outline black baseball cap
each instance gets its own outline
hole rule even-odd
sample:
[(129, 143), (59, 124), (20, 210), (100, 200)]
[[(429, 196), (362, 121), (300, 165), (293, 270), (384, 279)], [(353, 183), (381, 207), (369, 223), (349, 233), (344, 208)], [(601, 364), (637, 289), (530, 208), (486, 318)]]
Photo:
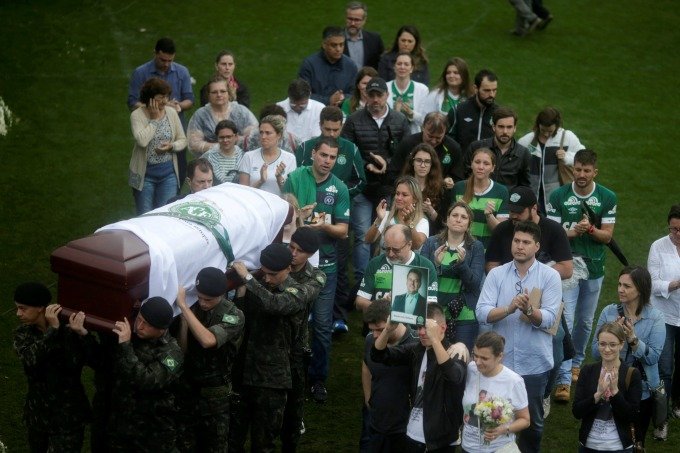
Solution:
[(517, 213), (521, 213), (525, 208), (529, 208), (537, 204), (537, 198), (533, 191), (530, 187), (522, 186), (517, 186), (510, 190), (509, 199), (509, 208), (511, 212)]
[(372, 91), (378, 91), (382, 93), (387, 93), (387, 85), (384, 79), (377, 77), (373, 77), (368, 83), (366, 87), (366, 92), (368, 93)]

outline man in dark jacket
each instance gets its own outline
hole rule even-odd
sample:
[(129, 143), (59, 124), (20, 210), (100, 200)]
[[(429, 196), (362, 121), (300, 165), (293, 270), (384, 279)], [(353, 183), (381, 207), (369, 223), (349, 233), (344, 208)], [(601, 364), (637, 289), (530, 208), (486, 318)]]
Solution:
[(525, 186), (530, 187), (529, 170), (531, 156), (528, 150), (514, 139), (517, 121), (517, 115), (512, 109), (500, 107), (494, 111), (492, 118), (493, 122), (493, 137), (475, 141), (471, 144), (464, 157), (465, 163), (466, 177), (470, 175), (472, 155), (478, 148), (487, 148), (492, 150), (496, 157), (495, 169), (491, 176), (493, 180), (505, 185), (509, 190), (515, 186)]
[(366, 4), (362, 2), (353, 1), (347, 4), (345, 17), (346, 25), (344, 30), (346, 39), (345, 43), (344, 54), (351, 58), (359, 69), (365, 66), (370, 66), (377, 70), (380, 58), (384, 51), (384, 45), (380, 34), (368, 31), (363, 28), (366, 22), (367, 14), (367, 8)]
[(457, 344), (462, 352), (451, 357), (446, 349), (449, 345), (445, 338), (446, 322), (442, 309), (437, 303), (429, 303), (428, 307), (426, 325), (418, 328), (420, 343), (400, 346), (387, 347), (389, 335), (398, 325), (390, 324), (377, 338), (371, 352), (371, 359), (376, 362), (391, 365), (411, 364), (413, 404), (407, 428), (410, 445), (410, 451), (453, 452), (459, 436), (459, 431), (462, 421), (462, 399), (465, 385), (466, 363), (457, 357), (466, 355), (465, 345)]
[(448, 117), (450, 127), (449, 134), (465, 151), (473, 141), (493, 136), (491, 117), (496, 107), (495, 101), (498, 83), (496, 75), (488, 69), (483, 69), (476, 74), (474, 84), (475, 94), (459, 104), (457, 108), (449, 110)]

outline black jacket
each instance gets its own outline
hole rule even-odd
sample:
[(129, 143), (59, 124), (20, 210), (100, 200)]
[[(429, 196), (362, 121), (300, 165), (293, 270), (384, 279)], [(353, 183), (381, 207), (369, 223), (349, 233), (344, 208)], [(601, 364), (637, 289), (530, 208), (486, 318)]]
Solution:
[[(460, 145), (448, 136), (444, 136), (443, 141), (435, 149), (441, 164), (443, 178), (450, 177), (456, 182), (464, 179), (464, 167), (462, 151)], [(394, 179), (401, 174), (403, 167), (409, 156), (411, 151), (419, 144), (424, 143), (422, 131), (408, 136), (403, 139), (397, 148), (391, 162), (388, 170)]]
[[(364, 66), (370, 66), (377, 70), (379, 64), (380, 58), (384, 51), (384, 45), (381, 37), (379, 33), (363, 30), (362, 31), (362, 40), (364, 51)], [(344, 54), (350, 57), (349, 48), (346, 41), (344, 48)]]
[(493, 137), (473, 142), (468, 149), (464, 156), (466, 176), (467, 178), (471, 172), (471, 161), (473, 152), (480, 148), (488, 148), (492, 150), (496, 156), (496, 162), (495, 171), (490, 177), (495, 181), (505, 185), (509, 190), (515, 186), (524, 186), (531, 187), (529, 176), (529, 168), (531, 156), (528, 150), (523, 146), (518, 144), (514, 137), (511, 141), (511, 147), (504, 155), (496, 145)]
[(478, 105), (475, 94), (458, 105), (455, 109), (451, 109), (448, 114), (448, 119), (450, 127), (449, 134), (461, 147), (464, 151), (474, 141), (490, 137), (493, 137), (492, 118), (494, 112), (497, 107), (495, 104), (483, 109)]
[[(373, 153), (379, 155), (385, 159), (388, 164), (395, 153), (399, 143), (409, 132), (410, 127), (407, 119), (402, 113), (390, 109), (380, 128), (367, 109), (361, 109), (352, 114), (346, 121), (342, 130), (342, 136), (357, 145), (365, 164), (374, 163), (374, 159), (369, 154)], [(394, 182), (388, 175), (378, 175), (366, 170), (367, 184), (364, 194), (374, 197), (383, 197), (391, 194), (393, 190), (392, 186)]]
[[(433, 450), (448, 446), (457, 440), (463, 416), (462, 403), (467, 368), (465, 363), (458, 359), (450, 359), (440, 365), (432, 348), (427, 349), (420, 342), (400, 346), (388, 347), (382, 350), (377, 350), (374, 345), (371, 350), (371, 360), (388, 365), (403, 365), (410, 364), (412, 368), (412, 394), (416, 395), (419, 374), (424, 354), (427, 353), (427, 367), (423, 392), (423, 424), (427, 450)], [(448, 349), (448, 341), (442, 340), (443, 346)]]
[[(630, 426), (637, 414), (641, 396), (642, 383), (640, 373), (634, 369), (628, 389), (625, 382), (628, 366), (621, 362), (618, 374), (618, 384), (619, 392), (610, 399), (615, 424), (624, 449), (631, 445)], [(602, 362), (582, 366), (577, 385), (572, 410), (574, 417), (582, 420), (579, 432), (579, 440), (581, 444), (585, 445), (601, 403), (595, 403), (593, 396), (596, 391), (601, 370)]]

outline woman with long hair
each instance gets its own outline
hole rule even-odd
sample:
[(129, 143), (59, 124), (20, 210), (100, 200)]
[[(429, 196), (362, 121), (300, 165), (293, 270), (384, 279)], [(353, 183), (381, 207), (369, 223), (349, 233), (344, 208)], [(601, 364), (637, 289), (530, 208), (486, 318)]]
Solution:
[(485, 250), (493, 230), (500, 222), (509, 219), (508, 202), (508, 191), (505, 186), (492, 180), (490, 176), (495, 169), (496, 159), (494, 152), (487, 148), (479, 148), (473, 152), (471, 165), (472, 173), (467, 180), (457, 182), (453, 189), (455, 201), (462, 200), (469, 204), (474, 214), (474, 219), (472, 227), (472, 234), (484, 244)]
[(402, 168), (401, 175), (410, 176), (415, 178), (422, 193), (423, 201), (423, 210), (430, 223), (430, 235), (440, 231), (445, 222), (444, 218), (445, 216), (447, 207), (451, 204), (452, 198), (452, 191), (445, 188), (443, 179), (441, 163), (435, 150), (429, 144), (421, 143), (414, 148), (409, 155), (407, 160)]
[(468, 65), (464, 59), (457, 57), (453, 57), (447, 61), (445, 65), (437, 86), (430, 91), (426, 102), (427, 108), (427, 112), (434, 111), (440, 111), (443, 113), (447, 113), (468, 97), (472, 95), (473, 89), (470, 77)]
[(365, 66), (359, 70), (355, 79), (354, 89), (351, 97), (345, 99), (341, 105), (341, 109), (346, 118), (358, 110), (364, 107), (367, 101), (366, 86), (371, 79), (378, 76), (378, 72), (373, 67)]
[(376, 208), (376, 219), (366, 233), (365, 241), (370, 244), (380, 239), (382, 243), (382, 235), (389, 225), (396, 224), (402, 224), (408, 226), (412, 231), (412, 249), (415, 251), (419, 250), (426, 240), (429, 234), (429, 223), (423, 212), (423, 205), (422, 194), (416, 180), (410, 176), (402, 176), (395, 181), (395, 192), (391, 208), (387, 211), (387, 200), (383, 199)]
[(654, 307), (663, 312), (665, 321), (666, 337), (663, 351), (659, 360), (659, 367), (660, 377), (664, 381), (667, 392), (672, 401), (672, 413), (676, 418), (680, 418), (680, 204), (671, 206), (667, 219), (668, 234), (654, 242), (650, 249), (648, 259), (648, 267), (652, 280), (652, 289), (651, 302)]
[(253, 113), (246, 107), (235, 102), (230, 101), (227, 81), (220, 76), (216, 76), (209, 82), (209, 103), (199, 109), (192, 115), (187, 128), (187, 134), (190, 150), (195, 156), (199, 157), (218, 143), (215, 131), (216, 126), (220, 121), (228, 119), (235, 123), (241, 133), (241, 143), (243, 136), (248, 134), (252, 128), (257, 127), (257, 120)]
[(261, 147), (244, 154), (239, 167), (239, 183), (264, 190), (279, 196), (288, 174), (297, 168), (295, 157), (292, 153), (279, 149), (279, 142), (285, 130), (285, 121), (280, 115), (271, 115), (263, 118), (259, 126), (260, 140)]
[(572, 409), (573, 416), (581, 421), (579, 436), (579, 453), (586, 453), (604, 451), (632, 451), (632, 442), (630, 424), (634, 421), (640, 401), (642, 385), (640, 372), (622, 361), (621, 354), (626, 338), (623, 327), (618, 322), (610, 322), (602, 325), (597, 332), (595, 340), (601, 361), (583, 366), (580, 372)]
[(410, 79), (414, 69), (414, 59), (411, 53), (407, 52), (399, 52), (395, 61), (395, 79), (387, 82), (388, 94), (388, 103), (391, 108), (404, 114), (409, 121), (411, 134), (420, 132), (424, 117), (426, 113), (426, 102), (428, 94), (428, 86)]
[[(478, 324), (475, 314), (475, 310), (484, 274), (484, 246), (470, 234), (473, 216), (472, 210), (464, 201), (458, 201), (448, 208), (445, 217), (445, 226), (438, 235), (428, 237), (420, 253), (434, 263), (438, 277), (438, 303), (444, 307), (447, 323), (447, 338), (452, 342), (462, 342), (471, 350), (478, 332)], [(462, 292), (465, 305), (456, 305), (454, 301)]]
[[(606, 306), (600, 314), (597, 324), (596, 331), (605, 323), (617, 322), (623, 329), (626, 341), (619, 353), (619, 357), (627, 366), (634, 366), (640, 370), (642, 377), (642, 392), (639, 413), (636, 423), (636, 438), (643, 443), (651, 420), (654, 406), (652, 391), (658, 388), (661, 384), (658, 367), (658, 361), (665, 342), (664, 314), (650, 305), (652, 282), (649, 272), (642, 266), (627, 266), (619, 272), (618, 289), (619, 303)], [(593, 357), (597, 359), (602, 358), (597, 340), (593, 339), (591, 350)]]
[[(465, 389), (462, 401), (463, 411), (462, 450), (468, 453), (483, 453), (500, 451), (515, 442), (516, 433), (530, 427), (527, 391), (522, 377), (503, 364), (505, 341), (504, 337), (493, 331), (482, 333), (476, 340), (473, 351), (473, 360), (468, 364)], [(479, 418), (475, 413), (475, 409), (478, 404), (490, 401), (495, 398), (505, 400), (512, 408), (513, 416), (509, 422), (493, 428), (484, 428)]]
[(129, 178), (128, 183), (132, 188), (138, 216), (166, 204), (172, 197), (176, 196), (180, 187), (177, 154), (186, 148), (187, 141), (176, 109), (167, 105), (171, 91), (170, 85), (162, 79), (152, 78), (145, 82), (140, 91), (140, 101), (143, 105), (132, 112), (130, 118), (132, 131), (135, 142), (129, 166)]
[[(236, 67), (235, 56), (230, 50), (221, 50), (217, 55), (215, 61), (215, 71), (214, 76), (219, 76), (224, 78), (227, 82), (230, 93), (234, 96), (230, 100), (235, 101), (244, 106), (250, 109), (250, 94), (246, 85), (240, 80), (236, 78), (234, 74)], [(201, 106), (206, 105), (209, 101), (209, 87), (210, 83), (206, 83), (200, 90), (200, 98)]]
[(409, 25), (404, 25), (398, 30), (391, 48), (387, 52), (382, 55), (379, 63), (378, 70), (380, 77), (387, 81), (395, 78), (394, 68), (397, 55), (401, 52), (408, 52), (414, 57), (414, 70), (411, 79), (429, 86), (429, 78), (428, 60), (425, 50), (422, 45), (419, 31), (415, 26)]

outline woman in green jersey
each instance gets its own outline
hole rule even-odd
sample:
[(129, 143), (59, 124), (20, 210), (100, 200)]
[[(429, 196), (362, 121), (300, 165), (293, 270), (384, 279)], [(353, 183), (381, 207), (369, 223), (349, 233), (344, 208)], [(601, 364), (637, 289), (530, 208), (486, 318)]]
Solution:
[(467, 180), (457, 182), (453, 189), (455, 201), (462, 200), (469, 204), (474, 214), (471, 232), (486, 248), (493, 229), (501, 222), (509, 219), (508, 202), (508, 191), (505, 186), (492, 180), (490, 176), (495, 169), (496, 159), (494, 152), (487, 148), (479, 148), (473, 153), (471, 166), (472, 172)]
[(459, 57), (455, 57), (448, 60), (441, 75), (437, 86), (430, 91), (427, 100), (427, 111), (440, 111), (446, 114), (473, 93), (468, 66), (465, 60)]

